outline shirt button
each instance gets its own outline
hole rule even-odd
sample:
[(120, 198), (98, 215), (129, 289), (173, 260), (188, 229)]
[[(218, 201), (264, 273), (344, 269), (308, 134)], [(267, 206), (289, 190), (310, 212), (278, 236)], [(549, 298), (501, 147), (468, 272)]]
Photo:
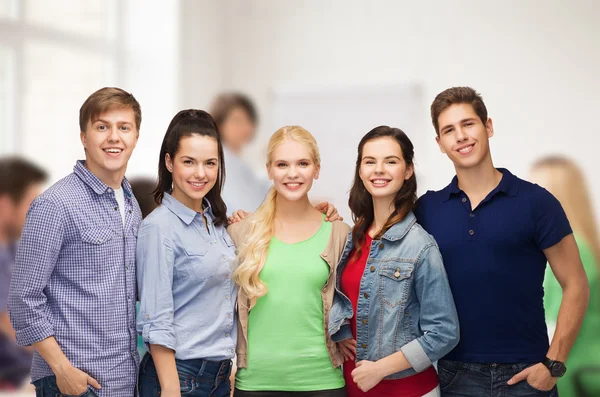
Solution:
[(119, 208), (118, 207), (114, 207), (114, 210), (117, 211), (118, 211)]
[(367, 325), (368, 324), (368, 320), (367, 319), (363, 319), (362, 322), (362, 324)]
[(132, 210), (129, 210), (128, 213), (131, 214), (132, 212)]
[(384, 248), (384, 244), (382, 243), (380, 244), (379, 245), (379, 249), (383, 249)]
[(112, 190), (113, 189), (109, 188), (108, 187), (107, 192), (111, 193), (109, 192), (112, 192)]
[(228, 260), (227, 259), (227, 258), (224, 254), (222, 257), (223, 262), (224, 261)]
[(228, 337), (229, 337), (229, 333), (225, 333), (225, 336)]
[(228, 313), (228, 318), (232, 318), (232, 314), (230, 313)]
[(371, 266), (370, 269), (371, 272), (374, 272), (375, 270), (375, 266)]
[(364, 293), (363, 297), (364, 295), (364, 298), (369, 298), (369, 294), (368, 293)]
[(469, 230), (469, 233), (472, 237), (475, 233), (475, 231), (473, 230)]
[(461, 201), (464, 203), (468, 200), (467, 199), (463, 197)]
[(475, 217), (475, 214), (474, 213), (470, 213), (470, 217), (473, 218)]
[(365, 349), (369, 346), (368, 345), (363, 343), (361, 346), (364, 350)]

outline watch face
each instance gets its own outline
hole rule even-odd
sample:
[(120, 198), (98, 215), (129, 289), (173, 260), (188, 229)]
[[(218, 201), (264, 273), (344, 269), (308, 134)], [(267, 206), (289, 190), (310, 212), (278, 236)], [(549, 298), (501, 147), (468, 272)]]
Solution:
[(566, 366), (561, 362), (554, 362), (552, 366), (551, 373), (552, 377), (561, 377), (565, 374), (566, 370)]

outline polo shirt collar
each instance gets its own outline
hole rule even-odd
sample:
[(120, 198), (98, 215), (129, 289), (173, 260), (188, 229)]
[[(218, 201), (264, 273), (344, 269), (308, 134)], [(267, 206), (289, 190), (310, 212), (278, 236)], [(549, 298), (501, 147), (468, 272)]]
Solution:
[[(518, 184), (518, 180), (511, 172), (504, 168), (497, 168), (497, 170), (503, 174), (503, 176), (498, 186), (491, 192), (490, 197), (497, 193), (501, 192), (509, 196), (513, 197), (517, 196), (519, 189)], [(449, 201), (453, 195), (457, 195), (461, 193), (461, 190), (458, 185), (458, 177), (455, 175), (451, 182), (447, 187), (443, 189), (441, 197), (443, 202)]]

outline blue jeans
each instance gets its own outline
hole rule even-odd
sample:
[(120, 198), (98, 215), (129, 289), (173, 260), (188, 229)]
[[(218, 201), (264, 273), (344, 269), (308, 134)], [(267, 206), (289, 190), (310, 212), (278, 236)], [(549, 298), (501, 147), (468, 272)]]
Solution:
[(36, 392), (36, 397), (97, 397), (97, 395), (88, 385), (88, 390), (82, 394), (75, 396), (64, 394), (60, 392), (56, 382), (56, 376), (49, 376), (33, 382)]
[[(182, 360), (176, 359), (176, 365), (179, 377), (181, 394), (183, 396), (196, 397), (229, 397), (231, 389), (229, 377), (231, 373), (232, 364), (231, 360), (227, 360), (219, 362), (207, 361), (202, 359)], [(140, 397), (156, 397), (160, 396), (161, 387), (153, 360), (151, 355), (147, 353), (142, 360), (140, 367), (138, 386)]]
[(535, 389), (524, 380), (514, 385), (507, 385), (508, 380), (518, 373), (534, 364), (519, 364), (467, 363), (444, 360), (439, 360), (438, 365), (438, 373), (442, 397), (469, 397), (473, 396), (482, 397), (558, 397), (558, 392), (556, 386), (551, 391), (543, 391)]

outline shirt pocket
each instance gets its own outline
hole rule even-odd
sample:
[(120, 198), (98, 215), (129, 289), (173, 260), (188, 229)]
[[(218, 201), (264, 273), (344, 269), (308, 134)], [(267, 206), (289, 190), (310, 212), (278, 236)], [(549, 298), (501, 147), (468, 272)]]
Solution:
[(407, 302), (411, 285), (414, 266), (413, 264), (403, 263), (399, 263), (391, 265), (384, 265), (380, 267), (379, 276), (379, 294), (381, 302), (388, 306), (394, 307), (405, 304)]
[(204, 280), (210, 277), (214, 274), (214, 270), (207, 259), (208, 248), (201, 246), (192, 246), (188, 247), (184, 247), (186, 257), (183, 265), (186, 271), (193, 277), (198, 280)]
[(115, 245), (118, 241), (116, 234), (111, 228), (101, 227), (96, 228), (85, 228), (80, 230), (81, 244), (80, 259), (83, 266), (77, 266), (75, 273), (80, 275), (84, 274), (93, 274), (94, 277), (99, 277), (103, 275), (105, 271), (109, 271), (115, 264), (122, 253), (117, 249)]

